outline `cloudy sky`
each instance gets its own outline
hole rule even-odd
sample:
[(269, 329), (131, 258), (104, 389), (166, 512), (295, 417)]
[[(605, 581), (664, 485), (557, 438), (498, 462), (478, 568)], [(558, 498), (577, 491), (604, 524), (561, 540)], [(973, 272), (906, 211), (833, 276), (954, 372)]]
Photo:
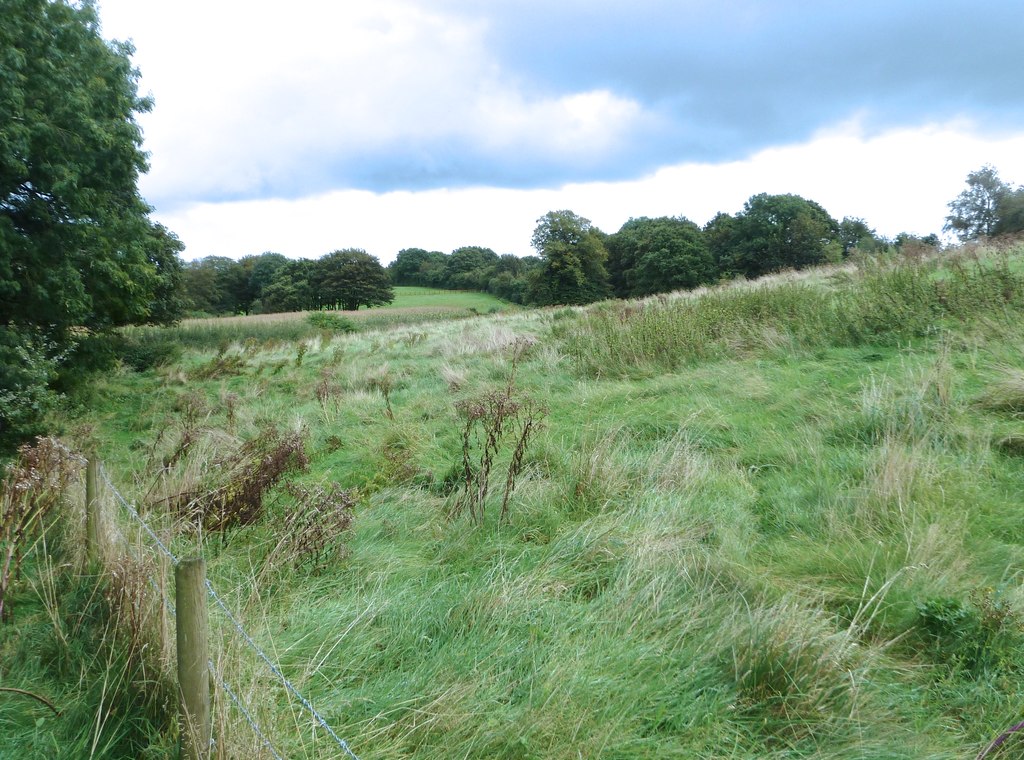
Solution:
[(550, 210), (569, 208), (612, 233), (631, 217), (682, 215), (702, 224), (719, 211), (734, 213), (756, 192), (796, 193), (819, 202), (835, 217), (862, 216), (882, 234), (940, 232), (948, 201), (961, 191), (966, 173), (990, 162), (1008, 182), (1024, 183), (1024, 17), (1018, 0), (637, 0), (628, 3), (597, 0), (383, 0), (359, 3), (336, 0), (99, 0), (104, 36), (134, 42), (143, 91), (156, 99), (154, 112), (140, 117), (152, 163), (141, 189), (160, 220), (184, 240), (188, 259), (214, 254), (235, 257), (268, 250), (312, 258), (343, 247), (362, 247), (386, 263), (403, 247), (447, 251), (468, 244), (526, 256), (536, 219)]

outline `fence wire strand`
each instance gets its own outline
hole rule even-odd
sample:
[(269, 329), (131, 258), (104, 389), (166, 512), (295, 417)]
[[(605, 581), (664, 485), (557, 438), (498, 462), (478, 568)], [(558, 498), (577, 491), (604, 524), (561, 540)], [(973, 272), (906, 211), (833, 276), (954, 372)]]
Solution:
[[(256, 643), (237, 620), (223, 600), (215, 591), (209, 579), (204, 579), (210, 597), (220, 608), (227, 618), (249, 646), (286, 688), (303, 706), (323, 729), (328, 733), (345, 755), (353, 760), (359, 760), (346, 741), (339, 736), (313, 706), (296, 688)], [(102, 464), (99, 469), (104, 481), (119, 502), (150, 537), (160, 551), (176, 565), (180, 561), (145, 521), (141, 515), (116, 488)], [(277, 760), (284, 760), (271, 743), (246, 707), (224, 680), (216, 674), (212, 661), (207, 662), (211, 674), (245, 718), (259, 739)], [(149, 582), (161, 596), (172, 616), (176, 615), (173, 603), (163, 592), (151, 577)]]

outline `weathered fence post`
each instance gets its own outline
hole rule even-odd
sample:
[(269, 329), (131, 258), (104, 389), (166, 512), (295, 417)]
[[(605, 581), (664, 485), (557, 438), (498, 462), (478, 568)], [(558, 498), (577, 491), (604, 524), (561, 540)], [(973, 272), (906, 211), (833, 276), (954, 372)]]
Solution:
[(205, 760), (209, 757), (211, 740), (211, 718), (208, 661), (208, 631), (205, 574), (205, 561), (199, 557), (180, 561), (175, 570), (175, 581), (177, 665), (180, 703), (180, 755), (183, 760)]
[(100, 544), (102, 532), (101, 525), (101, 508), (98, 496), (98, 481), (99, 461), (94, 453), (90, 453), (87, 460), (86, 477), (86, 553), (87, 561), (91, 563), (98, 561), (102, 555)]

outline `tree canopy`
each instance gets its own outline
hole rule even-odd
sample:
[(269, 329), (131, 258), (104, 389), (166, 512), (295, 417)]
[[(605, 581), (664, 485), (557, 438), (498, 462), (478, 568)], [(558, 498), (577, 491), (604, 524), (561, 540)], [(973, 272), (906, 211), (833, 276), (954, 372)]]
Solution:
[(1024, 231), (1024, 187), (1014, 188), (1000, 178), (995, 168), (988, 164), (969, 173), (966, 179), (967, 188), (948, 204), (949, 212), (943, 230), (954, 232), (962, 242), (1009, 233)]
[(606, 268), (607, 252), (600, 232), (591, 226), (591, 221), (568, 210), (549, 212), (539, 219), (531, 240), (533, 247), (539, 252), (542, 262), (541, 267), (533, 275), (530, 300), (539, 305), (564, 304), (583, 304), (606, 298), (611, 295)]
[(751, 197), (730, 224), (716, 217), (713, 231), (717, 238), (719, 265), (725, 273), (756, 277), (788, 268), (801, 268), (839, 260), (842, 255), (839, 224), (817, 203), (792, 194), (774, 195), (763, 193)]
[(713, 281), (717, 274), (709, 245), (700, 227), (684, 217), (651, 219), (643, 217), (627, 221), (607, 242), (609, 254), (608, 267), (615, 295), (619, 297), (645, 296), (655, 293), (688, 288)]
[[(161, 276), (176, 276), (167, 251), (175, 246), (166, 230), (156, 230), (137, 188), (138, 176), (148, 168), (135, 115), (150, 110), (151, 102), (137, 94), (137, 72), (130, 62), (131, 45), (103, 40), (92, 3), (77, 7), (60, 0), (5, 0), (0, 29), (0, 325), (37, 325), (56, 338), (72, 327), (102, 328), (153, 319), (154, 295), (161, 290)], [(163, 320), (177, 316), (165, 307), (156, 310)]]
[(345, 310), (357, 310), (362, 306), (369, 307), (390, 304), (394, 299), (394, 291), (388, 274), (377, 258), (360, 249), (345, 249), (330, 253), (318, 260), (314, 269), (315, 285), (323, 308), (341, 308)]
[(131, 45), (103, 40), (93, 2), (73, 5), (65, 0), (3, 0), (0, 27), (0, 368), (0, 448), (12, 445), (18, 437), (30, 434), (46, 404), (46, 387), (83, 335), (96, 334), (122, 324), (173, 321), (179, 317), (180, 241), (169, 231), (149, 220), (149, 208), (138, 192), (137, 180), (147, 167), (137, 115), (150, 109), (151, 102), (137, 93), (138, 72), (131, 66)]

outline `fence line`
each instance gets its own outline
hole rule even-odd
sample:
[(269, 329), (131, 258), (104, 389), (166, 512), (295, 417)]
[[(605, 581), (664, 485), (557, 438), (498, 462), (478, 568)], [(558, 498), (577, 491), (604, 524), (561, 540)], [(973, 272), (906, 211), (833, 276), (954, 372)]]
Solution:
[[(298, 699), (304, 707), (316, 721), (332, 738), (346, 755), (354, 760), (359, 760), (346, 741), (339, 736), (313, 706), (296, 688), (256, 643), (237, 620), (221, 597), (216, 592), (208, 578), (204, 580), (209, 596), (216, 603), (248, 645), (294, 697)], [(99, 469), (105, 482), (122, 506), (150, 537), (158, 548), (175, 566), (179, 563), (178, 559), (146, 522), (141, 515), (120, 492), (114, 484), (102, 464)], [(212, 661), (208, 660), (208, 669), (215, 680), (239, 709), (259, 739), (277, 760), (284, 760), (273, 746), (249, 711), (226, 683), (216, 672)], [(174, 605), (150, 576), (150, 583), (162, 598), (172, 616), (176, 616)]]

